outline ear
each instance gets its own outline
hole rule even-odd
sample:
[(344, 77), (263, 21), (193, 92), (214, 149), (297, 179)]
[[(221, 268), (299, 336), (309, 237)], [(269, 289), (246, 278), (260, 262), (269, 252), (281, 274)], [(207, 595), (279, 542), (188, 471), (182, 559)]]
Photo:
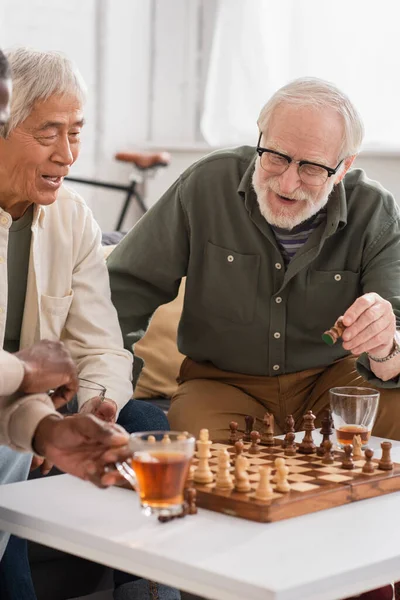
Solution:
[(343, 166), (337, 176), (335, 183), (336, 184), (340, 183), (352, 165), (357, 155), (353, 155), (348, 157), (344, 160)]

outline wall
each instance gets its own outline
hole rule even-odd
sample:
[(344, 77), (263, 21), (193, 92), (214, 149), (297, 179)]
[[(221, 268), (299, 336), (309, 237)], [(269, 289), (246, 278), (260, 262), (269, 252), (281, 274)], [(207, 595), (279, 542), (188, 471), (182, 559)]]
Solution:
[[(148, 184), (148, 205), (152, 204), (186, 167), (209, 151), (204, 145), (198, 125), (202, 108), (204, 84), (207, 70), (213, 21), (218, 0), (0, 0), (0, 46), (23, 45), (63, 51), (77, 63), (88, 85), (89, 93), (81, 156), (73, 169), (73, 174), (127, 183), (130, 172), (129, 166), (112, 160), (115, 152), (122, 149), (171, 149), (172, 164)], [(77, 186), (92, 208), (103, 230), (112, 230), (123, 199), (122, 194), (83, 186)], [(377, 179), (400, 199), (400, 157), (364, 155), (356, 163), (366, 169), (370, 177)], [(132, 225), (140, 214), (133, 208), (128, 215), (126, 226)]]

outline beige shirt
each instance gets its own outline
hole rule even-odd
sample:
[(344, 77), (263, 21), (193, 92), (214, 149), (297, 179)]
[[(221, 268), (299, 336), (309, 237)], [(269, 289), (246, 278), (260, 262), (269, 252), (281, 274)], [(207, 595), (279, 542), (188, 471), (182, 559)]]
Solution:
[(43, 418), (51, 414), (59, 415), (54, 408), (50, 397), (45, 394), (34, 394), (19, 398), (11, 395), (16, 392), (22, 382), (24, 371), (22, 364), (18, 358), (0, 349), (0, 445), (6, 445), (16, 450), (33, 452), (32, 441), (37, 426)]
[[(79, 376), (103, 385), (107, 390), (106, 396), (116, 402), (120, 410), (132, 396), (132, 354), (124, 349), (116, 312), (111, 301), (108, 275), (101, 244), (101, 232), (89, 209), (81, 198), (70, 189), (62, 187), (55, 203), (48, 206), (35, 206), (24, 314), (21, 331), (20, 348), (28, 347), (41, 339), (62, 340), (76, 363)], [(0, 348), (3, 344), (7, 311), (7, 250), (9, 228), (12, 222), (10, 214), (0, 209)], [(93, 395), (92, 391), (83, 389), (78, 394), (79, 407)]]

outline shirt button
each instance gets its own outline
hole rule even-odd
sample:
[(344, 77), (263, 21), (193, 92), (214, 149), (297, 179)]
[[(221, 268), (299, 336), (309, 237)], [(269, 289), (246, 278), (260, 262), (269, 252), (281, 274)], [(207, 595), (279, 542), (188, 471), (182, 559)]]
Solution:
[(228, 255), (228, 256), (227, 258), (228, 262), (232, 262), (234, 261), (234, 257), (232, 255)]
[(279, 270), (283, 267), (282, 266), (281, 263), (275, 263), (275, 268)]
[(278, 365), (274, 365), (273, 368), (274, 371), (276, 371), (280, 369), (280, 366)]
[(0, 313), (1, 315), (4, 311), (4, 310), (1, 306), (0, 308)]
[(1, 255), (0, 258), (0, 264), (4, 263), (4, 259)]
[(275, 300), (277, 304), (281, 303), (282, 302), (282, 298), (281, 297), (277, 297)]
[(282, 335), (278, 332), (276, 332), (275, 331), (274, 336), (275, 339), (279, 339), (281, 336)]
[(334, 278), (336, 281), (340, 281), (342, 278), (340, 274), (335, 274)]
[(6, 225), (10, 222), (9, 221), (8, 217), (4, 216), (0, 218), (0, 222), (2, 225)]

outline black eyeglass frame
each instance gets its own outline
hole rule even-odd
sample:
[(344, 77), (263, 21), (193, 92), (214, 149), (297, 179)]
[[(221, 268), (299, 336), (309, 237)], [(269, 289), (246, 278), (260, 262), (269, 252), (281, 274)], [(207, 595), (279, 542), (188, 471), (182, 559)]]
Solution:
[(288, 161), (288, 166), (293, 162), (299, 165), (299, 168), (304, 165), (309, 165), (316, 166), (322, 168), (326, 170), (328, 174), (328, 178), (336, 174), (338, 170), (343, 163), (344, 159), (341, 160), (335, 168), (328, 167), (324, 165), (318, 163), (305, 160), (296, 161), (289, 156), (283, 153), (273, 150), (261, 147), (259, 145), (262, 137), (262, 133), (260, 133), (256, 149), (256, 151), (261, 158), (263, 153), (268, 153), (280, 156)]

